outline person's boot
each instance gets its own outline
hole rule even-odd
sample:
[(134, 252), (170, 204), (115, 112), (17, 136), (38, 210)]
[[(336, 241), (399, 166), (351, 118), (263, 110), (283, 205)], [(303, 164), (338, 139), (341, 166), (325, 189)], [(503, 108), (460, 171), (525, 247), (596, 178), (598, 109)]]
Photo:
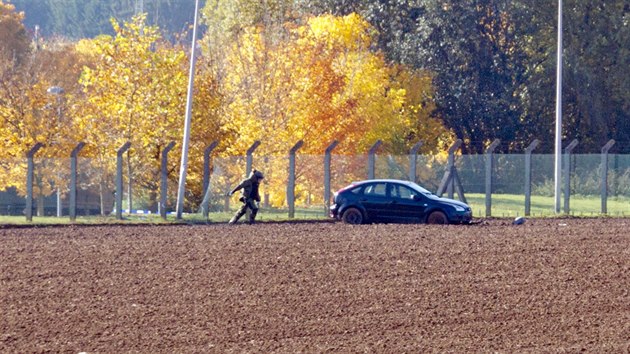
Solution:
[(255, 209), (251, 211), (249, 219), (249, 224), (251, 225), (255, 224), (255, 219), (258, 211), (259, 210)]
[(242, 215), (243, 214), (236, 214), (229, 220), (228, 224), (231, 225), (232, 225), (236, 224)]

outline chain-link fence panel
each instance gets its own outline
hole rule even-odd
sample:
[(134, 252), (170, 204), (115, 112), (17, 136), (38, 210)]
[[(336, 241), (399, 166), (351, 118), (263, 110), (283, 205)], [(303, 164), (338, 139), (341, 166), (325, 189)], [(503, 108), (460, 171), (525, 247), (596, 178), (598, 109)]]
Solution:
[(25, 194), (26, 192), (26, 181), (27, 161), (25, 157), (21, 159), (17, 158), (11, 159), (0, 159), (0, 214), (5, 216), (10, 215), (14, 216), (19, 215), (24, 215), (24, 210), (26, 206)]
[(114, 211), (115, 205), (115, 194), (116, 190), (115, 181), (115, 171), (112, 165), (107, 160), (80, 158), (77, 159), (77, 186), (76, 188), (77, 216), (93, 216), (95, 215), (108, 216)]
[[(246, 177), (247, 167), (262, 171), (266, 176), (260, 188), (261, 206), (264, 210), (279, 214), (291, 213), (289, 188), (293, 188), (293, 210), (295, 219), (326, 216), (326, 155), (299, 154), (298, 150), (294, 157), (295, 184), (290, 183), (291, 155), (253, 156), (249, 162), (247, 156), (229, 157), (216, 157), (212, 158), (208, 194), (209, 213), (232, 213), (240, 206), (239, 195), (227, 196)], [(413, 180), (430, 191), (437, 192), (447, 171), (448, 163), (446, 156), (417, 155), (412, 164), (411, 155), (375, 154), (372, 166), (368, 155), (330, 155), (330, 201), (336, 191), (354, 182), (367, 179), (373, 166), (375, 178)], [(177, 199), (177, 169), (174, 162), (168, 164), (168, 175), (166, 203), (161, 205), (161, 166), (158, 160), (148, 160), (141, 154), (123, 155), (123, 177), (122, 206), (123, 214), (158, 214), (162, 206), (169, 212), (174, 212)], [(76, 216), (112, 215), (116, 208), (116, 157), (99, 159), (77, 157), (76, 191)], [(33, 162), (33, 193), (32, 216), (68, 216), (70, 207), (71, 158), (42, 158), (34, 157)], [(565, 194), (565, 178), (570, 177), (570, 213), (578, 215), (600, 214), (604, 208), (602, 200), (602, 154), (572, 154), (563, 156), (564, 162), (570, 159), (571, 170), (566, 171), (563, 162), (561, 207), (564, 213)], [(493, 216), (523, 215), (525, 211), (526, 154), (494, 154), (492, 159), (491, 212)], [(27, 158), (17, 159), (0, 160), (0, 215), (25, 215)], [(486, 207), (487, 155), (456, 155), (454, 161), (458, 179), (467, 200), (476, 215), (483, 215)], [(555, 156), (551, 154), (531, 154), (531, 215), (551, 215), (555, 208)], [(606, 213), (613, 215), (630, 215), (630, 155), (609, 154), (607, 162)], [(192, 212), (198, 212), (199, 205), (191, 205)], [(456, 190), (451, 189), (454, 199), (459, 197)]]
[(240, 157), (217, 157), (213, 159), (212, 164), (209, 192), (209, 212), (228, 212), (233, 208), (237, 207), (238, 200), (237, 196), (231, 197), (227, 194), (235, 187), (246, 177), (246, 157), (238, 156)]
[(368, 175), (368, 155), (331, 155), (331, 190), (333, 193), (338, 190), (349, 185), (353, 182), (367, 179)]

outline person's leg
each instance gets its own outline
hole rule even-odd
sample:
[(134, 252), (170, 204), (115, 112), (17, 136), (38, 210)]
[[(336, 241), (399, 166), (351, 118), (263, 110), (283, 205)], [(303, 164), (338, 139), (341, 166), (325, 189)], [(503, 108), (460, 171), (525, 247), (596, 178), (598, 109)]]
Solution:
[(247, 203), (244, 203), (237, 211), (234, 216), (230, 219), (229, 224), (234, 224), (246, 213), (247, 207)]
[(255, 223), (255, 219), (258, 212), (258, 207), (255, 201), (252, 200), (248, 202), (248, 204), (251, 210), (249, 220), (250, 225)]

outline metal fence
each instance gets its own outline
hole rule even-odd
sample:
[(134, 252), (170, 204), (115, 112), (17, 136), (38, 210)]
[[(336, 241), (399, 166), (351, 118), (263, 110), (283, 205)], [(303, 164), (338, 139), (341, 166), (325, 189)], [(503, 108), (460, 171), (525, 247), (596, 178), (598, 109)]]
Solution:
[[(221, 157), (212, 155), (216, 142), (207, 147), (204, 161), (190, 162), (202, 165), (203, 175), (187, 184), (194, 183), (199, 195), (189, 195), (186, 211), (211, 217), (212, 213), (229, 211), (237, 206), (237, 197), (227, 197), (227, 193), (255, 168), (264, 172), (266, 177), (261, 188), (264, 208), (286, 212), (289, 218), (301, 218), (316, 212), (325, 215), (330, 204), (333, 192), (357, 180), (372, 178), (387, 178), (412, 180), (437, 194), (466, 200), (472, 206), (475, 216), (528, 215), (554, 211), (554, 156), (550, 154), (535, 154), (536, 141), (521, 154), (495, 154), (496, 141), (482, 155), (462, 155), (458, 152), (462, 141), (457, 141), (446, 154), (435, 156), (417, 154), (418, 144), (406, 155), (393, 155), (379, 152), (379, 141), (366, 154), (350, 156), (334, 154), (335, 142), (321, 155), (300, 154), (301, 141), (287, 151), (286, 155), (260, 156), (255, 153), (260, 142), (254, 143), (245, 156)], [(143, 163), (137, 153), (135, 162), (127, 161), (125, 154), (130, 147), (127, 143), (110, 159), (100, 160), (80, 157), (81, 143), (71, 153), (69, 159), (49, 159), (36, 157), (41, 145), (37, 145), (22, 159), (0, 160), (0, 215), (24, 215), (29, 221), (35, 216), (51, 216), (68, 217), (73, 221), (77, 216), (104, 215), (119, 218), (126, 214), (157, 214), (166, 218), (176, 205), (177, 178), (176, 161), (168, 161), (168, 153), (174, 145), (170, 144), (163, 150), (160, 165)], [(563, 153), (562, 208), (563, 213), (630, 215), (630, 155), (609, 154), (611, 141), (597, 154), (573, 154), (570, 144)], [(578, 209), (571, 203), (579, 203)]]

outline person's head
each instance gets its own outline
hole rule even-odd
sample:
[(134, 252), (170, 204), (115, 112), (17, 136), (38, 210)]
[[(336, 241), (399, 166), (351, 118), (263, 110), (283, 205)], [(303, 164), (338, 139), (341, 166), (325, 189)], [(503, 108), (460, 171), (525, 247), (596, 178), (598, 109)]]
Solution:
[(264, 177), (263, 173), (257, 170), (253, 170), (253, 172), (252, 174), (255, 180), (260, 183), (264, 178)]

